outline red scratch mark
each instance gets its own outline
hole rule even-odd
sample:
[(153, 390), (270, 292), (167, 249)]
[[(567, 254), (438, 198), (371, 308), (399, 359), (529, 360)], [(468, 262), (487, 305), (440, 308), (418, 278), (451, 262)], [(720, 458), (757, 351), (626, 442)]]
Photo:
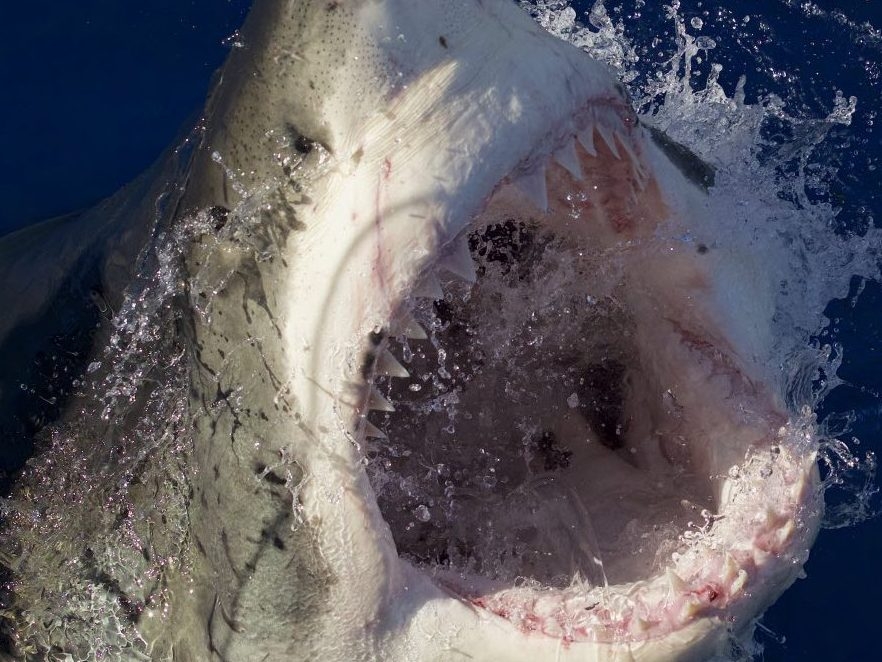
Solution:
[(380, 180), (378, 184), (375, 200), (374, 226), (376, 235), (376, 254), (373, 270), (378, 289), (388, 298), (389, 283), (387, 282), (385, 258), (383, 252), (383, 208), (391, 177), (392, 169), (391, 159), (387, 157), (383, 163)]

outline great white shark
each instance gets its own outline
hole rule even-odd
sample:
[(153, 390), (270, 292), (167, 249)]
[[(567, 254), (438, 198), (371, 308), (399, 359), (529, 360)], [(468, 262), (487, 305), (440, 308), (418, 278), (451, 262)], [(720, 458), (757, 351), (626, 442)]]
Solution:
[[(60, 385), (30, 422), (41, 451), (23, 473), (5, 507), (3, 629), (13, 659), (294, 660), (700, 660), (729, 655), (752, 631), (757, 617), (800, 575), (822, 514), (814, 441), (806, 416), (786, 410), (770, 370), (772, 293), (752, 257), (717, 242), (703, 216), (713, 171), (662, 135), (645, 127), (609, 68), (545, 32), (509, 0), (256, 0), (193, 134), (143, 177), (96, 209), (10, 235), (0, 245), (8, 312), (0, 323), (4, 363), (21, 374), (54, 343), (73, 358), (47, 380)], [(5, 392), (4, 418), (16, 416), (12, 394)]]

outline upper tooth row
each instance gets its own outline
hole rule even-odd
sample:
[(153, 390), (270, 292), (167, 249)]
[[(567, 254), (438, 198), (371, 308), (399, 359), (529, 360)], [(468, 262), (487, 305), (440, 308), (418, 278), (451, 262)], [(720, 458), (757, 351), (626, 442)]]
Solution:
[[(624, 150), (633, 165), (639, 183), (642, 187), (645, 176), (643, 166), (631, 141), (619, 130), (613, 129), (603, 122), (597, 122), (577, 132), (552, 153), (552, 158), (565, 169), (579, 182), (584, 178), (576, 148), (576, 140), (590, 156), (597, 156), (594, 138), (595, 129), (616, 159), (622, 159), (620, 148)], [(545, 164), (526, 170), (511, 183), (530, 200), (535, 207), (544, 213), (548, 211), (548, 195), (547, 190)]]
[[(583, 175), (575, 145), (576, 139), (589, 155), (596, 156), (597, 152), (594, 142), (595, 129), (616, 158), (621, 158), (617, 143), (623, 147), (633, 163), (639, 178), (643, 175), (642, 170), (633, 148), (620, 130), (611, 128), (613, 123), (605, 112), (603, 117), (597, 115), (559, 148), (551, 156), (577, 180), (582, 180)], [(443, 298), (444, 294), (436, 269), (442, 269), (469, 283), (476, 283), (476, 268), (469, 249), (467, 236), (461, 236), (451, 244), (438, 260), (436, 267), (423, 275), (412, 292), (415, 296), (436, 299)], [(522, 175), (512, 182), (541, 211), (548, 212), (548, 198), (545, 166), (542, 165)], [(401, 311), (397, 316), (392, 330), (394, 334), (417, 340), (425, 340), (428, 336), (420, 324), (406, 311)], [(374, 367), (379, 375), (402, 378), (411, 376), (404, 367), (387, 349), (381, 349)], [(374, 387), (370, 385), (366, 408), (388, 412), (394, 411), (394, 407)], [(365, 420), (365, 436), (385, 437), (384, 433)]]

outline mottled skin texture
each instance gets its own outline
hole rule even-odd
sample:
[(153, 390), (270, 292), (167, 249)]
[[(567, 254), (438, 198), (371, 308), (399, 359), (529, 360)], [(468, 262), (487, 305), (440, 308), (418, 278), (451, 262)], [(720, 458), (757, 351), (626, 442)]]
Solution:
[[(280, 391), (286, 378), (281, 333), (274, 320), (280, 319), (285, 243), (298, 241), (297, 207), (309, 201), (298, 192), (303, 183), (290, 177), (295, 165), (308, 171), (314, 164), (300, 164), (303, 153), (313, 151), (312, 141), (330, 142), (318, 107), (348, 56), (346, 47), (353, 27), (342, 4), (258, 2), (241, 33), (245, 48), (233, 52), (208, 103), (205, 136), (197, 154), (181, 206), (183, 214), (210, 207), (233, 209), (242, 202), (238, 192), (269, 183), (264, 198), (273, 205), (244, 245), (226, 241), (223, 248), (198, 240), (186, 261), (188, 274), (195, 279), (207, 263), (225, 273), (225, 287), (211, 298), (209, 318), (187, 313), (185, 329), (192, 350), (191, 399), (195, 438), (194, 464), (200, 468), (194, 482), (190, 513), (198, 589), (192, 597), (180, 595), (172, 610), (174, 659), (244, 659), (259, 649), (275, 660), (305, 656), (329, 608), (326, 588), (335, 578), (324, 565), (307, 522), (296, 522), (292, 492), (303, 477), (296, 464), (280, 465), (279, 449), (317, 443), (311, 431), (297, 423), (298, 402)], [(314, 63), (308, 78), (285, 73), (302, 67), (302, 56)], [(274, 256), (257, 262), (258, 248)], [(214, 152), (222, 154), (223, 168), (211, 159)], [(292, 157), (286, 164), (272, 156), (281, 153)], [(295, 50), (305, 43), (312, 46), (303, 56)], [(161, 624), (160, 641), (167, 636), (168, 624)], [(207, 287), (214, 287), (214, 273), (207, 274)], [(202, 293), (190, 291), (191, 299), (198, 302)], [(327, 11), (314, 11), (319, 4), (328, 5)]]
[[(196, 475), (190, 510), (198, 590), (192, 597), (180, 595), (171, 650), (176, 660), (245, 659), (255, 650), (262, 650), (273, 660), (306, 654), (329, 608), (326, 587), (335, 579), (324, 564), (307, 522), (296, 521), (293, 492), (303, 476), (296, 463), (282, 464), (278, 449), (315, 442), (309, 430), (297, 424), (298, 402), (281, 392), (285, 378), (281, 332), (276, 323), (284, 291), (277, 286), (287, 265), (283, 256), (286, 242), (298, 240), (297, 208), (309, 200), (299, 193), (301, 171), (315, 166), (301, 161), (318, 156), (303, 127), (320, 137), (321, 126), (309, 126), (306, 113), (290, 101), (306, 97), (305, 104), (318, 104), (318, 96), (279, 90), (287, 81), (278, 69), (297, 66), (296, 61), (280, 62), (279, 45), (300, 43), (304, 27), (289, 18), (310, 3), (258, 2), (241, 33), (245, 48), (233, 52), (207, 105), (206, 130), (182, 204), (183, 213), (214, 207), (226, 222), (226, 213), (243, 202), (238, 192), (270, 182), (263, 198), (273, 205), (243, 241), (196, 241), (185, 265), (192, 278), (207, 268), (206, 287), (213, 289), (218, 272), (226, 284), (217, 294), (190, 291), (191, 301), (211, 300), (207, 315), (185, 315), (192, 354), (191, 407), (194, 417)], [(328, 43), (319, 54), (333, 69), (342, 56)], [(284, 164), (267, 155), (288, 154), (292, 160)], [(329, 40), (336, 34), (323, 26), (315, 28)], [(167, 624), (160, 624), (159, 640), (166, 638)], [(214, 152), (222, 155), (223, 168), (211, 158)], [(276, 641), (267, 641), (265, 634), (277, 631)], [(257, 250), (273, 256), (258, 261)], [(291, 180), (293, 167), (301, 169)]]
[[(4, 352), (28, 362), (18, 335), (32, 340), (40, 351), (52, 351), (51, 339), (72, 324), (89, 336), (84, 347), (62, 346), (62, 351), (81, 350), (77, 370), (84, 370), (88, 357), (100, 358), (108, 332), (89, 333), (104, 305), (104, 324), (119, 306), (140, 252), (154, 230), (169, 231), (200, 209), (214, 208), (218, 232), (227, 220), (227, 210), (242, 202), (237, 192), (267, 181), (273, 190), (262, 196), (276, 207), (248, 231), (248, 239), (196, 236), (184, 261), (184, 273), (191, 287), (205, 286), (211, 293), (187, 292), (177, 297), (179, 341), (190, 355), (190, 413), (194, 467), (188, 517), (192, 525), (186, 577), (168, 577), (173, 596), (169, 620), (153, 623), (141, 609), (154, 584), (127, 590), (104, 569), (111, 602), (139, 604), (131, 613), (156, 660), (246, 659), (240, 648), (251, 632), (285, 627), (283, 649), (266, 649), (275, 656), (304, 650), (314, 622), (328, 609), (325, 588), (333, 580), (312, 541), (308, 523), (295, 522), (292, 490), (303, 478), (295, 463), (273, 471), (280, 460), (278, 449), (310, 434), (298, 427), (293, 417), (298, 403), (277, 395), (280, 388), (278, 310), (280, 259), (256, 259), (258, 250), (278, 256), (291, 234), (299, 229), (295, 211), (302, 198), (290, 173), (314, 147), (292, 124), (299, 114), (278, 87), (284, 83), (271, 44), (297, 43), (298, 34), (284, 14), (307, 10), (308, 3), (263, 2), (256, 5), (242, 34), (248, 47), (231, 55), (210, 98), (195, 155), (178, 181), (184, 191), (166, 189), (176, 178), (177, 155), (166, 156), (144, 181), (78, 218), (26, 231), (4, 239), (6, 282), (24, 285), (3, 290), (11, 298), (6, 310), (21, 309), (21, 316), (3, 318)], [(100, 515), (94, 523), (88, 512), (104, 507), (99, 499), (72, 516), (66, 543), (55, 552), (37, 549), (16, 579), (41, 583), (43, 572), (84, 551), (75, 538), (83, 536), (88, 547), (90, 531), (106, 525)], [(64, 398), (42, 415), (50, 421), (61, 413), (68, 432), (84, 426), (81, 438), (100, 436), (102, 425), (87, 422), (97, 414), (80, 398)], [(269, 129), (289, 140), (293, 161), (284, 166), (274, 159)], [(149, 512), (158, 489), (129, 488), (125, 501)], [(54, 267), (35, 277), (31, 264), (54, 252)], [(226, 171), (211, 159), (215, 150), (223, 154), (225, 168), (245, 174), (233, 185)], [(53, 635), (47, 639), (76, 654), (76, 643)], [(334, 68), (333, 42), (328, 42), (318, 53)], [(149, 522), (159, 525), (157, 516), (141, 523), (140, 534), (157, 537)], [(211, 296), (210, 319), (195, 310)], [(149, 566), (133, 558), (133, 574), (144, 573)], [(168, 459), (158, 452), (146, 460), (157, 465)], [(29, 495), (27, 476), (20, 485), (18, 497)], [(87, 299), (91, 289), (101, 294), (101, 302)], [(19, 607), (28, 608), (22, 601), (28, 590), (20, 587)], [(24, 372), (20, 382), (38, 381)], [(50, 313), (69, 311), (57, 321)], [(166, 191), (165, 207), (156, 203)], [(36, 650), (24, 644), (19, 653)], [(321, 126), (307, 127), (320, 135)]]
[[(250, 659), (256, 649), (269, 659), (305, 659), (317, 643), (309, 638), (329, 636), (318, 627), (331, 608), (326, 589), (336, 581), (314, 542), (310, 522), (298, 521), (294, 493), (303, 476), (296, 459), (283, 462), (279, 450), (314, 445), (326, 430), (313, 430), (299, 422), (300, 403), (285, 391), (284, 345), (278, 324), (289, 243), (296, 245), (304, 228), (297, 209), (309, 202), (309, 179), (321, 172), (320, 155), (335, 148), (351, 126), (358, 126), (377, 109), (381, 97), (395, 91), (376, 76), (404, 73), (396, 86), (447, 51), (460, 37), (457, 3), (447, 3), (454, 19), (443, 34), (428, 39), (418, 57), (396, 61), (361, 30), (354, 12), (382, 3), (257, 1), (241, 33), (244, 47), (233, 50), (209, 99), (191, 160), (172, 153), (145, 186), (121, 194), (86, 217), (85, 230), (74, 227), (65, 241), (98, 265), (93, 279), (116, 311), (134, 271), (120, 271), (133, 265), (146, 242), (146, 263), (155, 259), (150, 237), (172, 232), (195, 213), (211, 209), (207, 233), (189, 237), (190, 249), (182, 258), (186, 290), (174, 298), (177, 338), (158, 341), (155, 353), (184, 350), (189, 358), (189, 430), (180, 433), (192, 449), (186, 519), (189, 524), (183, 576), (170, 569), (162, 581), (170, 607), (166, 618), (154, 620), (144, 602), (159, 585), (151, 580), (137, 587), (113, 576), (118, 569), (94, 564), (83, 579), (99, 574), (98, 587), (145, 639), (151, 658), (177, 660)], [(107, 501), (122, 500), (132, 511), (152, 513), (130, 522), (134, 537), (152, 538), (151, 552), (175, 550), (153, 528), (161, 526), (162, 478), (165, 453), (154, 453), (139, 468), (142, 484), (121, 491), (109, 489), (82, 501), (81, 511), (65, 514), (58, 548), (34, 549), (25, 565), (15, 562), (20, 608), (27, 610), (27, 595), (41, 592), (44, 571), (100, 547), (90, 536), (123, 536), (129, 520), (115, 523)], [(71, 455), (90, 454), (89, 439), (115, 434), (97, 420), (101, 404), (75, 397), (48, 415), (76, 440)], [(89, 649), (76, 638), (57, 634), (19, 643), (22, 654), (50, 644), (86, 656)], [(43, 281), (31, 281), (30, 288), (41, 293), (34, 304), (46, 312), (57, 289)], [(109, 226), (113, 242), (126, 236), (125, 252), (110, 255), (97, 228)], [(16, 322), (19, 329), (35, 317), (44, 337), (51, 337), (55, 327), (39, 310)], [(110, 330), (98, 332), (83, 355), (100, 359)], [(22, 479), (17, 497), (30, 499), (29, 481), (40, 491), (39, 469)], [(131, 576), (145, 576), (151, 565), (134, 554), (128, 561)], [(253, 212), (243, 194), (265, 209), (245, 223), (228, 215)], [(77, 255), (56, 267), (80, 278)], [(46, 252), (47, 236), (40, 237), (34, 253)], [(103, 366), (94, 378), (96, 384), (113, 366)], [(70, 307), (70, 287), (59, 293)], [(339, 96), (345, 100), (345, 116), (339, 116)], [(128, 415), (136, 417), (144, 408), (137, 404)], [(82, 242), (82, 236), (95, 236), (102, 241)], [(12, 638), (34, 634), (21, 628)], [(9, 250), (22, 251), (20, 240)], [(142, 389), (137, 403), (149, 397)], [(79, 303), (90, 313), (91, 302)], [(101, 468), (92, 477), (100, 483)]]
[[(185, 597), (179, 607), (185, 614), (193, 608), (193, 629), (184, 628), (174, 646), (175, 659), (206, 659), (209, 650), (223, 660), (243, 659), (243, 647), (260, 646), (260, 642), (249, 642), (249, 632), (284, 629), (287, 633), (285, 649), (272, 649), (275, 655), (296, 653), (314, 629), (310, 622), (323, 617), (328, 607), (325, 588), (333, 579), (322, 562), (306, 523), (296, 523), (292, 491), (302, 478), (296, 464), (281, 466), (277, 449), (310, 432), (298, 428), (293, 415), (298, 404), (283, 396), (276, 397), (280, 389), (278, 340), (271, 311), (279, 304), (272, 287), (263, 287), (274, 278), (275, 259), (259, 263), (248, 252), (232, 248), (228, 267), (232, 273), (224, 290), (212, 299), (209, 324), (194, 314), (187, 335), (192, 339), (191, 406), (194, 418), (196, 476), (190, 511), (193, 536), (202, 582), (193, 605)], [(201, 250), (195, 249), (187, 260), (191, 273), (200, 270)], [(289, 628), (293, 622), (303, 627)]]
[[(372, 48), (358, 28), (353, 9), (371, 2), (328, 2), (323, 0), (291, 2), (265, 0), (255, 3), (241, 32), (242, 47), (234, 49), (221, 72), (206, 109), (206, 133), (183, 204), (197, 208), (220, 203), (231, 209), (240, 199), (229, 174), (234, 172), (236, 184), (249, 190), (270, 180), (283, 183), (291, 170), (272, 157), (284, 145), (302, 149), (311, 141), (333, 150), (337, 137), (330, 129), (330, 119), (325, 111), (329, 93), (346, 89), (347, 84), (356, 84), (365, 94), (353, 104), (351, 121), (355, 126), (376, 108), (376, 95), (383, 92), (382, 87), (366, 85), (365, 81), (375, 76), (377, 63), (370, 56)], [(222, 155), (227, 173), (211, 160), (215, 151)]]

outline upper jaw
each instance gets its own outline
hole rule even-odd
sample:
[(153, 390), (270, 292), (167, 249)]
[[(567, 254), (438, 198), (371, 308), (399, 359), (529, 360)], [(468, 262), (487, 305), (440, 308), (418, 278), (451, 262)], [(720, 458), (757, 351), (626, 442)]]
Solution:
[[(798, 432), (794, 426), (778, 431), (784, 421), (774, 398), (743, 379), (737, 353), (713, 336), (714, 320), (695, 326), (708, 312), (692, 300), (708, 296), (705, 266), (694, 267), (694, 256), (660, 260), (656, 271), (671, 279), (669, 283), (655, 282), (652, 273), (641, 274), (640, 242), (667, 230), (664, 203), (651, 215), (637, 203), (625, 209), (641, 222), (632, 227), (598, 216), (579, 219), (610, 251), (622, 244), (634, 274), (626, 277), (625, 297), (633, 295), (632, 310), (649, 336), (641, 341), (644, 351), (657, 345), (657, 370), (677, 375), (682, 388), (698, 395), (680, 395), (683, 404), (698, 415), (693, 433), (712, 438), (700, 460), (701, 470), (714, 479), (723, 525), (667, 572), (613, 594), (606, 610), (589, 613), (575, 624), (571, 604), (600, 598), (581, 589), (537, 597), (533, 591), (499, 590), (476, 591), (475, 585), (442, 578), (437, 583), (398, 559), (396, 549), (362, 470), (362, 446), (367, 432), (366, 409), (389, 406), (364, 386), (352, 390), (368, 331), (401, 324), (405, 301), (414, 285), (438, 269), (470, 278), (459, 257), (463, 231), (479, 211), (504, 199), (507, 205), (531, 204), (531, 214), (543, 218), (543, 199), (554, 198), (554, 189), (525, 188), (520, 198), (508, 184), (539, 174), (544, 182), (546, 167), (571, 171), (575, 164), (561, 153), (578, 141), (579, 171), (590, 177), (622, 161), (635, 188), (616, 191), (623, 198), (630, 193), (659, 202), (643, 151), (651, 149), (627, 114), (610, 111), (616, 105), (599, 102), (584, 108), (594, 122), (588, 135), (584, 115), (565, 119), (542, 134), (551, 137), (525, 149), (487, 177), (489, 184), (471, 195), (460, 220), (445, 223), (442, 215), (413, 220), (412, 213), (429, 199), (435, 210), (451, 208), (444, 196), (414, 196), (415, 206), (403, 194), (421, 174), (408, 159), (399, 180), (387, 162), (374, 176), (373, 200), (383, 202), (371, 209), (369, 234), (347, 251), (347, 281), (329, 297), (347, 295), (329, 319), (350, 324), (316, 335), (317, 343), (330, 343), (337, 355), (350, 357), (343, 372), (338, 361), (319, 362), (338, 397), (318, 415), (348, 425), (351, 437), (339, 436), (332, 464), (318, 458), (308, 469), (314, 475), (303, 500), (320, 517), (339, 517), (342, 502), (349, 543), (346, 578), (373, 596), (368, 614), (380, 638), (406, 622), (408, 645), (426, 645), (420, 631), (451, 632), (449, 623), (456, 623), (463, 647), (517, 657), (508, 640), (514, 631), (530, 632), (530, 655), (540, 654), (552, 640), (576, 644), (573, 655), (605, 655), (621, 641), (642, 645), (660, 637), (667, 643), (645, 653), (648, 660), (668, 646), (704, 650), (688, 640), (717, 641), (728, 634), (722, 616), (753, 614), (795, 578), (798, 566), (784, 559), (794, 550), (806, 550), (814, 534), (816, 514), (803, 509), (806, 503), (815, 508), (813, 455), (791, 440)], [(730, 466), (741, 464), (749, 447), (763, 453), (776, 442), (786, 447), (773, 466), (774, 480), (762, 480), (762, 459), (746, 467), (742, 485), (755, 483), (762, 488), (751, 492), (721, 477)], [(758, 411), (752, 419), (737, 418), (737, 400)], [(721, 409), (702, 409), (702, 399), (713, 397)], [(681, 320), (682, 327), (660, 314), (666, 309)], [(368, 590), (364, 573), (373, 573), (377, 583)], [(350, 315), (352, 302), (359, 300), (361, 317)], [(468, 172), (479, 178), (481, 161)], [(612, 226), (604, 236), (602, 221)], [(649, 246), (644, 257), (655, 259)], [(400, 643), (393, 637), (388, 650)]]
[[(431, 3), (389, 2), (374, 6), (353, 4), (358, 37), (367, 36), (367, 44), (348, 54), (373, 68), (365, 77), (376, 89), (347, 89), (342, 80), (332, 85), (323, 108), (323, 132), (331, 156), (329, 173), (309, 191), (316, 203), (303, 214), (304, 223), (316, 231), (303, 266), (311, 281), (319, 281), (321, 294), (309, 297), (319, 314), (311, 315), (301, 303), (297, 332), (320, 356), (322, 348), (351, 349), (352, 338), (363, 338), (373, 329), (385, 325), (422, 274), (441, 262), (455, 270), (463, 232), (502, 184), (514, 182), (541, 208), (545, 196), (544, 169), (551, 160), (566, 161), (578, 142), (590, 153), (597, 153), (594, 143), (605, 139), (617, 155), (635, 150), (636, 118), (620, 86), (606, 66), (548, 35), (512, 3), (494, 0), (488, 3), (452, 3), (452, 8)], [(310, 375), (338, 394), (355, 375), (357, 359), (351, 359), (348, 375)], [(304, 278), (294, 270), (291, 282)], [(291, 244), (295, 255), (304, 248)], [(413, 43), (427, 44), (414, 52)], [(320, 371), (320, 358), (312, 363)]]

